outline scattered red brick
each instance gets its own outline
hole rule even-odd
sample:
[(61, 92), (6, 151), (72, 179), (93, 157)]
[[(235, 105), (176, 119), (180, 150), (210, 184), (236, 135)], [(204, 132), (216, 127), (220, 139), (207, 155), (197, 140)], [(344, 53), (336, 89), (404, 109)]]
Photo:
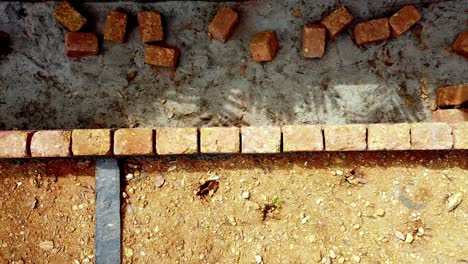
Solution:
[(360, 23), (355, 26), (354, 33), (356, 44), (362, 45), (379, 42), (389, 38), (390, 34), (389, 24), (387, 18), (380, 18), (378, 19), (371, 20), (364, 22)]
[(354, 124), (350, 125), (330, 125), (324, 126), (324, 130), (325, 150), (330, 151), (359, 151), (366, 150), (367, 146), (366, 137), (366, 126), (359, 124)]
[(281, 127), (265, 126), (261, 126), (257, 127), (241, 127), (242, 145), (242, 153), (279, 153), (281, 144)]
[(155, 11), (144, 11), (137, 14), (137, 18), (139, 26), (141, 41), (146, 43), (151, 42), (162, 41), (164, 38), (163, 28), (160, 13)]
[(108, 129), (76, 129), (72, 131), (72, 152), (74, 156), (93, 156), (106, 155), (111, 154), (111, 131)]
[(72, 32), (67, 32), (65, 37), (66, 51), (66, 55), (69, 57), (77, 57), (94, 56), (98, 54), (98, 39), (94, 33)]
[(459, 122), (468, 121), (468, 109), (440, 109), (433, 112), (432, 113), (432, 120), (435, 122)]
[(304, 27), (302, 37), (302, 42), (303, 56), (307, 58), (321, 58), (325, 51), (325, 45), (326, 31), (325, 27), (319, 24), (306, 24)]
[(33, 157), (66, 157), (70, 156), (70, 149), (71, 131), (58, 131), (38, 131), (33, 134), (30, 145), (31, 155)]
[(107, 15), (105, 24), (104, 39), (105, 40), (107, 40), (120, 43), (124, 43), (125, 41), (125, 37), (127, 24), (128, 16), (126, 13), (114, 11), (110, 11)]
[(456, 40), (453, 44), (452, 47), (455, 52), (460, 55), (466, 58), (468, 58), (468, 31), (466, 31), (459, 34)]
[(231, 9), (227, 7), (222, 7), (217, 13), (209, 25), (208, 29), (208, 33), (209, 37), (225, 42), (229, 39), (239, 21), (239, 17), (238, 13)]
[(440, 107), (449, 107), (461, 105), (466, 102), (468, 102), (468, 84), (461, 84), (463, 85), (459, 85), (437, 88), (436, 91), (437, 105)]
[(237, 127), (210, 127), (208, 128), (200, 128), (200, 147), (201, 153), (240, 153), (240, 129)]
[(277, 52), (279, 48), (279, 45), (276, 37), (276, 33), (272, 31), (265, 31), (257, 33), (253, 39), (250, 44), (251, 54), (254, 61), (258, 62), (262, 62), (271, 61), (275, 57)]
[(321, 24), (324, 25), (327, 29), (329, 33), (329, 38), (333, 39), (348, 26), (350, 25), (353, 19), (353, 16), (349, 12), (344, 5), (341, 5), (340, 7), (329, 14), (322, 19)]
[(24, 131), (0, 131), (0, 158), (23, 158), (28, 156), (27, 149), (28, 141), (28, 137), (29, 133)]
[(421, 150), (451, 149), (453, 145), (452, 129), (449, 124), (445, 123), (416, 123), (411, 125), (411, 143), (412, 149)]
[(468, 149), (468, 122), (458, 122), (460, 123), (455, 123), (452, 125), (453, 129), (454, 148), (457, 149)]
[(150, 45), (145, 48), (145, 63), (158, 66), (176, 68), (178, 63), (179, 50), (174, 47), (167, 47)]
[(411, 149), (410, 132), (410, 125), (405, 123), (401, 124), (372, 124), (368, 125), (368, 150), (406, 150)]
[(320, 125), (289, 125), (282, 127), (283, 143), (283, 151), (286, 152), (312, 151), (321, 151), (324, 149), (323, 142), (323, 138), (322, 129)]
[(123, 128), (115, 131), (114, 136), (114, 155), (150, 155), (154, 154), (153, 139), (153, 130), (149, 128)]
[(160, 128), (156, 130), (156, 152), (161, 155), (184, 154), (194, 154), (198, 152), (198, 141), (197, 128), (189, 128)]
[(412, 5), (407, 5), (402, 8), (396, 13), (388, 19), (391, 31), (393, 37), (398, 37), (419, 21), (422, 17), (421, 13)]
[(62, 1), (59, 5), (53, 14), (57, 21), (69, 31), (70, 31), (74, 32), (79, 30), (86, 24), (87, 20), (66, 1)]

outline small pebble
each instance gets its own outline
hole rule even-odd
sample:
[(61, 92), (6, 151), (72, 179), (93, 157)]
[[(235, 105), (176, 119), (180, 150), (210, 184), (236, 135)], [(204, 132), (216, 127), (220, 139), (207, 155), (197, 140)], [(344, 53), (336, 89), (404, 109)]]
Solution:
[(258, 264), (262, 263), (262, 257), (258, 255), (256, 255), (255, 258), (256, 263)]
[(413, 242), (414, 238), (412, 234), (410, 233), (409, 232), (406, 236), (405, 242), (410, 244), (411, 243)]
[(360, 263), (361, 259), (359, 256), (355, 255), (352, 257), (353, 259), (356, 263)]
[(447, 199), (447, 211), (449, 212), (455, 209), (461, 203), (463, 198), (463, 194), (460, 192), (454, 194)]
[(332, 250), (330, 250), (329, 253), (330, 258), (335, 259), (336, 257), (336, 253)]
[(341, 176), (343, 175), (343, 171), (339, 170), (336, 170), (336, 175)]
[(250, 197), (250, 193), (248, 191), (244, 191), (242, 194), (242, 198), (245, 199), (249, 199)]
[(395, 231), (395, 236), (399, 239), (405, 241), (406, 237), (405, 236), (402, 232), (397, 231), (396, 233)]
[(126, 179), (128, 180), (132, 180), (134, 176), (133, 174), (129, 173), (126, 175)]
[(377, 208), (376, 215), (382, 217), (386, 214), (385, 213), (384, 209), (379, 208), (378, 210)]

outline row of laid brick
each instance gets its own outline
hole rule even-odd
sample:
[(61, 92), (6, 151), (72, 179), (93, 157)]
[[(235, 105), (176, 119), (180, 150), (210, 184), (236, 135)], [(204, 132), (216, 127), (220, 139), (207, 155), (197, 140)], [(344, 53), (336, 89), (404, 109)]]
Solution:
[(354, 151), (377, 150), (427, 150), (450, 149), (468, 149), (468, 122), (448, 123), (431, 123), (372, 124), (330, 125), (302, 125), (243, 127), (178, 128), (127, 128), (114, 130), (105, 129), (47, 130), (33, 132), (29, 131), (0, 131), (0, 158), (51, 157), (125, 155), (161, 155), (209, 153), (268, 153), (314, 151)]

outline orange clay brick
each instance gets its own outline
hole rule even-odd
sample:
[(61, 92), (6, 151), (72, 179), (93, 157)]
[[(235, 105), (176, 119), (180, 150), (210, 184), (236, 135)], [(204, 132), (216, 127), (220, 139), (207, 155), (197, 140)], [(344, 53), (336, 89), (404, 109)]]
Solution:
[(27, 149), (28, 137), (29, 133), (24, 131), (0, 131), (0, 158), (23, 158), (28, 156)]
[(461, 33), (460, 33), (455, 42), (453, 43), (452, 48), (456, 53), (466, 58), (468, 58), (468, 31), (466, 31)]
[(405, 123), (400, 124), (372, 124), (368, 125), (368, 150), (407, 150), (411, 149), (410, 138), (410, 125)]
[(163, 28), (160, 13), (155, 11), (145, 11), (137, 13), (137, 17), (141, 41), (145, 43), (150, 42), (162, 41), (164, 38)]
[(421, 13), (412, 5), (407, 5), (400, 9), (399, 11), (389, 18), (389, 23), (391, 31), (393, 37), (398, 37), (419, 21), (422, 17)]
[(276, 33), (272, 31), (263, 31), (265, 32), (260, 32), (256, 34), (250, 44), (251, 55), (255, 62), (264, 62), (273, 60), (276, 55), (279, 48), (278, 42), (276, 37)]
[(217, 13), (209, 25), (208, 30), (208, 34), (210, 38), (213, 38), (223, 42), (226, 42), (230, 37), (239, 21), (239, 17), (238, 13), (227, 7), (222, 7)]
[(306, 58), (321, 58), (325, 51), (325, 45), (326, 31), (325, 27), (319, 24), (305, 24), (302, 35), (302, 44), (303, 56)]
[(194, 154), (198, 152), (198, 133), (197, 128), (189, 127), (185, 128), (160, 128), (156, 130), (156, 152), (161, 155), (184, 154)]
[(430, 150), (447, 149), (451, 149), (453, 145), (452, 129), (449, 124), (445, 123), (416, 123), (411, 125), (411, 145), (412, 149), (419, 150)]
[(240, 153), (240, 129), (237, 127), (208, 127), (206, 128), (200, 128), (200, 147), (201, 153)]
[(106, 155), (111, 154), (111, 131), (108, 129), (76, 129), (72, 131), (72, 152), (74, 156), (93, 156)]
[(324, 17), (320, 24), (324, 25), (326, 27), (329, 33), (329, 37), (333, 40), (336, 36), (350, 25), (353, 19), (353, 16), (349, 12), (344, 5), (341, 5), (340, 7)]
[(78, 12), (66, 1), (62, 1), (59, 5), (53, 14), (57, 21), (69, 31), (70, 31), (74, 32), (79, 30), (86, 24), (87, 20)]
[(454, 149), (468, 149), (468, 122), (458, 122), (460, 123), (455, 123), (452, 125), (453, 129)]
[(98, 39), (94, 33), (72, 32), (67, 32), (65, 37), (66, 53), (66, 57), (77, 57), (94, 56), (98, 54)]
[(126, 13), (114, 11), (110, 11), (107, 15), (105, 24), (104, 39), (105, 40), (107, 40), (120, 43), (124, 43), (125, 41), (125, 37), (127, 25), (128, 16)]
[(436, 93), (437, 103), (438, 107), (448, 107), (461, 105), (468, 101), (468, 84), (461, 84), (463, 85), (458, 85), (438, 88), (436, 89)]
[(435, 122), (450, 122), (448, 123), (459, 122), (468, 121), (468, 109), (440, 109), (433, 112), (432, 113), (432, 120)]
[(177, 48), (173, 47), (168, 47), (156, 46), (150, 45), (145, 48), (145, 63), (157, 66), (175, 68), (177, 67), (178, 61), (179, 52)]
[(119, 129), (114, 132), (114, 155), (150, 155), (154, 154), (153, 149), (153, 129), (149, 128), (122, 128), (124, 129)]
[(66, 157), (70, 156), (70, 149), (71, 131), (49, 131), (45, 130), (35, 132), (32, 137), (30, 147), (32, 157)]
[(362, 45), (379, 42), (388, 39), (390, 35), (390, 31), (388, 22), (388, 18), (382, 18), (371, 20), (357, 24), (354, 29), (354, 34), (355, 40), (357, 45)]
[(322, 130), (320, 125), (288, 125), (282, 127), (283, 143), (283, 151), (286, 152), (312, 151), (320, 151), (324, 149), (323, 142), (323, 137)]
[(366, 126), (359, 124), (352, 124), (350, 125), (328, 125), (323, 127), (324, 133), (325, 146), (325, 150), (330, 151), (359, 151), (366, 150), (367, 146), (366, 137)]
[(280, 152), (281, 140), (281, 128), (274, 126), (260, 126), (256, 127), (241, 127), (242, 145), (242, 153), (276, 153)]

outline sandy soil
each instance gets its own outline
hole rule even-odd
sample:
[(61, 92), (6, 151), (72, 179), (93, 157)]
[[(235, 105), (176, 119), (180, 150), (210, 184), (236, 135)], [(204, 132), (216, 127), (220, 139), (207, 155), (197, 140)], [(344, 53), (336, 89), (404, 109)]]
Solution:
[(32, 161), (0, 161), (0, 263), (92, 263), (94, 259), (94, 230), (95, 198), (94, 165), (84, 161), (55, 161), (46, 162)]
[[(320, 153), (299, 155), (263, 156), (244, 156), (209, 158), (167, 158), (151, 160), (133, 160), (128, 163), (126, 181), (123, 194), (124, 225), (123, 236), (123, 263), (314, 263), (468, 263), (468, 204), (464, 200), (452, 211), (447, 211), (447, 199), (457, 193), (466, 199), (468, 176), (468, 152), (375, 152), (371, 153)], [(218, 178), (219, 188), (202, 197), (197, 195), (200, 185), (209, 179)]]

